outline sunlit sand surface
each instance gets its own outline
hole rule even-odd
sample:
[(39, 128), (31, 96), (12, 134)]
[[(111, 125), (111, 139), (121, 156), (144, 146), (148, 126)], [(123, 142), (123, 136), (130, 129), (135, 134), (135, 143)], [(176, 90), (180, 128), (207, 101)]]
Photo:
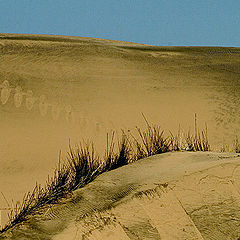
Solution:
[[(165, 131), (178, 132), (179, 124), (183, 131), (193, 130), (195, 112), (198, 119), (198, 127), (203, 128), (207, 122), (209, 138), (213, 150), (219, 150), (223, 144), (232, 144), (235, 136), (240, 134), (240, 83), (239, 79), (240, 69), (240, 48), (180, 47), (159, 47), (116, 41), (75, 37), (28, 35), (0, 34), (0, 128), (1, 132), (0, 145), (0, 189), (8, 200), (20, 201), (24, 193), (32, 189), (36, 182), (44, 183), (49, 173), (51, 175), (57, 163), (60, 149), (63, 156), (68, 148), (69, 140), (73, 145), (82, 139), (91, 138), (96, 144), (101, 152), (106, 139), (106, 132), (112, 129), (134, 129), (136, 125), (141, 127), (145, 124), (141, 114), (143, 112), (150, 122), (160, 124)], [(0, 204), (6, 206), (6, 201), (0, 197)]]
[(157, 155), (148, 158), (142, 159), (137, 162), (103, 174), (83, 188), (76, 190), (71, 198), (65, 200), (63, 204), (56, 204), (48, 209), (42, 214), (30, 217), (26, 223), (17, 226), (6, 234), (1, 235), (0, 239), (31, 239), (78, 240), (82, 239), (97, 240), (117, 239), (115, 240), (156, 239), (180, 240), (185, 239), (193, 240), (214, 239), (222, 240), (227, 239), (238, 239), (240, 233), (238, 220), (240, 216), (240, 200), (239, 196), (240, 178), (240, 154), (201, 152), (176, 152)]

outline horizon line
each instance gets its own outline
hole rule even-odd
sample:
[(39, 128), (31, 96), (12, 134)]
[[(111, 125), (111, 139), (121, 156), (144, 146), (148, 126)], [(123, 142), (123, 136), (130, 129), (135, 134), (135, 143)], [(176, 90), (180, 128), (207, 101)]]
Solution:
[(22, 35), (37, 36), (35, 35), (54, 37), (62, 37), (71, 38), (69, 37), (78, 38), (92, 39), (101, 40), (112, 41), (128, 43), (142, 45), (150, 46), (155, 47), (198, 47), (205, 48), (203, 47), (216, 48), (240, 48), (240, 46), (234, 46), (216, 45), (156, 45), (145, 43), (135, 42), (123, 40), (114, 39), (106, 38), (93, 37), (74, 35), (55, 34), (43, 33), (25, 33), (7, 32), (0, 32), (0, 38), (1, 40), (1, 35), (7, 34), (12, 35)]

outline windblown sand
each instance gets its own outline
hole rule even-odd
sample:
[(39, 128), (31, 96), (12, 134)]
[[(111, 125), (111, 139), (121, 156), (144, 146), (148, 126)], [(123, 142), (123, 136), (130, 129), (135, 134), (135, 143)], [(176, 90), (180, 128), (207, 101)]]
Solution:
[(98, 177), (94, 181), (83, 188), (75, 191), (73, 197), (65, 201), (46, 210), (44, 214), (31, 217), (26, 224), (15, 227), (0, 239), (10, 239), (79, 240), (83, 239), (94, 240), (117, 240), (154, 239), (180, 240), (184, 239), (195, 240), (213, 240), (238, 239), (240, 235), (239, 223), (240, 213), (240, 160), (240, 154), (192, 152), (178, 152), (176, 153), (166, 153), (147, 158), (104, 174)]
[[(20, 201), (25, 192), (32, 189), (36, 181), (44, 183), (48, 174), (52, 174), (57, 162), (60, 149), (65, 154), (70, 140), (73, 145), (83, 138), (90, 138), (99, 146), (100, 152), (106, 137), (105, 133), (110, 130), (123, 128), (132, 130), (136, 126), (145, 126), (141, 113), (144, 113), (151, 122), (159, 124), (167, 131), (177, 132), (180, 125), (184, 131), (193, 130), (194, 114), (198, 116), (198, 127), (203, 128), (206, 121), (208, 127), (209, 139), (213, 149), (219, 150), (224, 143), (231, 145), (235, 135), (240, 135), (240, 83), (239, 79), (240, 67), (240, 48), (180, 47), (159, 47), (116, 41), (75, 37), (32, 35), (0, 34), (0, 84), (7, 80), (11, 91), (6, 103), (0, 102), (0, 189), (8, 200)], [(18, 99), (19, 107), (15, 100), (18, 92), (17, 87), (21, 87), (22, 101)], [(47, 112), (40, 112), (40, 104), (47, 107)], [(5, 200), (1, 197), (0, 206), (6, 206)], [(39, 97), (44, 94), (44, 99)]]

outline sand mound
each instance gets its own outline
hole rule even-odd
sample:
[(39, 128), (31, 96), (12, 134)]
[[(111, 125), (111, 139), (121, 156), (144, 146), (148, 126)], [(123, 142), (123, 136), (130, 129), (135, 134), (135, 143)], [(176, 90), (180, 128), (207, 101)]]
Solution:
[[(36, 181), (44, 184), (48, 174), (52, 174), (55, 167), (60, 149), (64, 153), (68, 147), (69, 137), (73, 145), (83, 138), (92, 138), (95, 144), (103, 144), (105, 149), (106, 132), (118, 128), (133, 129), (137, 124), (140, 128), (145, 124), (141, 115), (142, 111), (149, 120), (160, 125), (164, 130), (176, 133), (180, 124), (184, 131), (193, 130), (194, 118), (194, 113), (197, 113), (200, 130), (207, 121), (209, 132), (209, 140), (213, 149), (216, 145), (220, 149), (223, 143), (231, 144), (236, 134), (240, 134), (240, 122), (239, 59), (240, 48), (188, 47), (161, 47), (107, 40), (75, 37), (38, 35), (10, 34), (0, 34), (0, 128), (1, 132), (0, 147), (0, 159), (1, 163), (0, 174), (0, 189), (5, 195), (8, 200), (20, 201), (25, 193), (33, 188)], [(4, 207), (5, 201), (0, 197), (0, 208)]]
[(240, 155), (234, 154), (177, 152), (175, 153), (167, 153), (147, 158), (121, 168), (103, 174), (85, 187), (74, 192), (73, 197), (47, 210), (42, 214), (30, 218), (28, 222), (21, 226), (17, 226), (0, 239), (52, 239), (57, 240), (65, 239), (69, 240), (92, 239), (177, 239), (238, 239), (240, 235), (239, 223), (240, 215)]
[[(183, 130), (193, 129), (195, 112), (198, 117), (198, 127), (201, 129), (207, 121), (209, 132), (209, 140), (213, 149), (220, 149), (223, 143), (231, 144), (236, 135), (240, 134), (240, 121), (239, 48), (201, 47), (160, 47), (116, 41), (75, 37), (38, 35), (0, 34), (0, 128), (1, 132), (0, 149), (0, 189), (8, 200), (21, 201), (24, 193), (32, 189), (37, 181), (43, 184), (56, 166), (59, 149), (63, 152), (68, 148), (69, 137), (73, 145), (83, 138), (90, 138), (97, 144), (105, 146), (106, 132), (115, 129), (123, 128), (132, 130), (136, 125), (143, 127), (142, 111), (150, 121), (161, 125), (162, 129), (176, 133), (180, 123)], [(22, 230), (16, 228), (13, 233), (13, 239), (63, 239), (78, 239), (83, 235), (87, 238), (104, 239), (110, 238), (151, 239), (164, 238), (167, 232), (172, 239), (184, 239), (186, 235), (192, 239), (199, 237), (217, 239), (237, 238), (237, 230), (231, 231), (238, 221), (237, 194), (237, 167), (237, 158), (219, 159), (218, 154), (193, 154), (178, 153), (157, 156), (103, 175), (85, 188), (74, 193), (74, 198), (68, 201), (66, 205), (55, 207), (39, 217), (34, 217)], [(0, 197), (0, 209), (6, 208), (6, 200)], [(118, 233), (117, 237), (111, 237), (110, 232)]]

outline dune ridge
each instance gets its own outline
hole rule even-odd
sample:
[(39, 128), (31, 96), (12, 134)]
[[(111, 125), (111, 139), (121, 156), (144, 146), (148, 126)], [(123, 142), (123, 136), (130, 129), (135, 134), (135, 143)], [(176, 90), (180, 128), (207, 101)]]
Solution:
[(80, 239), (84, 237), (88, 239), (130, 239), (160, 239), (164, 238), (169, 239), (236, 239), (240, 234), (235, 221), (239, 216), (239, 196), (238, 192), (239, 186), (239, 154), (199, 152), (181, 152), (177, 153), (167, 153), (150, 157), (137, 162), (101, 175), (85, 187), (75, 191), (73, 197), (63, 202), (50, 208), (45, 214), (33, 216), (28, 222), (15, 228), (6, 234), (1, 236), (2, 239), (37, 239)]
[[(93, 140), (102, 150), (106, 132), (111, 132), (113, 128), (121, 132), (122, 128), (131, 131), (137, 126), (143, 128), (142, 112), (155, 123), (161, 125), (161, 129), (171, 130), (175, 136), (180, 128), (183, 132), (193, 131), (194, 127), (193, 114), (197, 113), (200, 130), (204, 128), (206, 123), (208, 127), (208, 137), (212, 149), (228, 151), (228, 145), (230, 149), (237, 146), (237, 140), (240, 133), (240, 114), (239, 110), (240, 92), (239, 76), (240, 48), (204, 47), (175, 47), (153, 46), (109, 40), (62, 36), (7, 34), (0, 34), (0, 75), (1, 91), (0, 112), (1, 146), (0, 157), (0, 189), (8, 200), (14, 198), (14, 202), (21, 201), (23, 194), (33, 188), (36, 180), (43, 185), (47, 178), (54, 171), (59, 150), (66, 152), (70, 138), (72, 143), (77, 143), (83, 138)], [(72, 112), (78, 118), (74, 123), (70, 120)], [(1, 197), (0, 207), (4, 207), (6, 201)], [(39, 113), (41, 102), (43, 114)], [(53, 108), (60, 105), (61, 111)], [(236, 139), (234, 147), (232, 145), (232, 139)], [(17, 190), (12, 189), (13, 184)]]

